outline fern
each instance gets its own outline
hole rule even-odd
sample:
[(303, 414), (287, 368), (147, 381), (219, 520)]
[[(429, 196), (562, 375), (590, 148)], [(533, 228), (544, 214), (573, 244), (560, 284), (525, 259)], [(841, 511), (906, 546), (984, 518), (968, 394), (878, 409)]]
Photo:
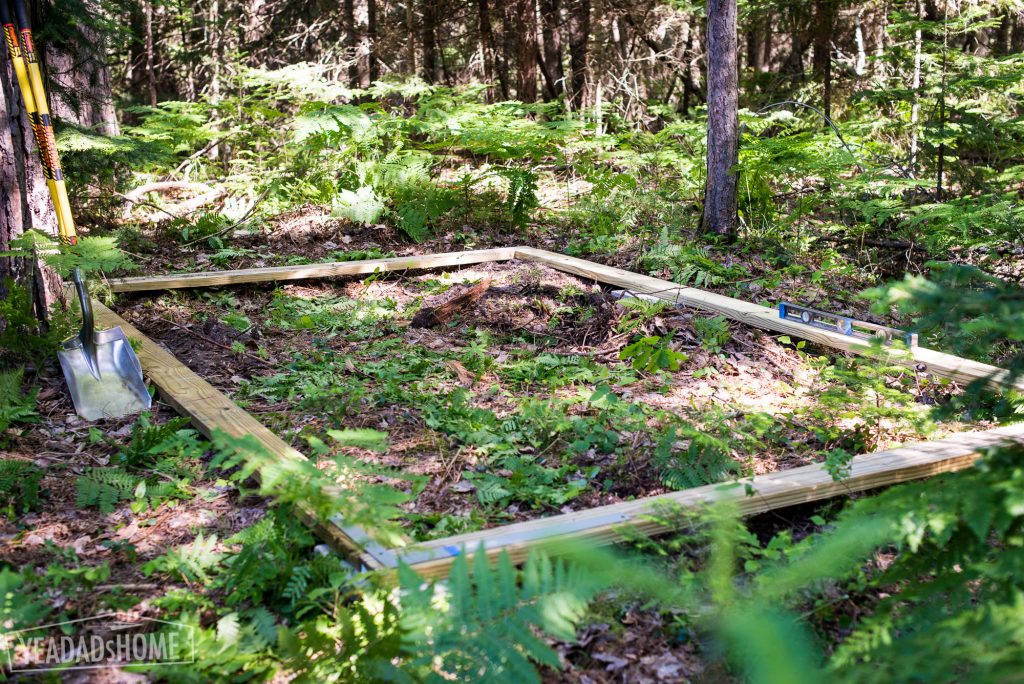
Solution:
[(119, 502), (134, 499), (136, 490), (144, 480), (118, 467), (95, 467), (89, 469), (76, 479), (76, 507), (81, 508), (97, 506), (102, 514), (111, 513)]
[(39, 467), (28, 461), (0, 458), (0, 508), (6, 508), (8, 518), (12, 519), (18, 511), (27, 512), (35, 508), (39, 502), (39, 486), (44, 473)]
[(437, 673), (441, 678), (513, 683), (540, 682), (534, 663), (558, 669), (560, 662), (557, 654), (535, 633), (538, 629), (557, 638), (572, 640), (575, 636), (575, 625), (583, 616), (588, 602), (601, 587), (592, 574), (580, 570), (566, 561), (553, 559), (543, 552), (532, 552), (521, 572), (517, 572), (507, 554), (503, 552), (493, 569), (482, 546), (472, 562), (462, 554), (453, 563), (446, 586), (424, 582), (423, 578), (404, 565), (398, 570), (402, 592), (403, 649), (409, 655), (406, 670)]
[(12, 424), (37, 422), (38, 417), (36, 410), (36, 397), (39, 389), (34, 389), (25, 395), (22, 391), (23, 371), (21, 368), (0, 373), (0, 444), (5, 444), (3, 434)]
[(147, 563), (143, 568), (143, 573), (148, 576), (157, 572), (167, 574), (173, 577), (179, 577), (189, 582), (209, 582), (211, 578), (209, 571), (222, 561), (224, 554), (218, 550), (218, 539), (216, 535), (205, 537), (201, 531), (190, 544), (183, 545)]
[(674, 489), (684, 489), (718, 482), (738, 469), (736, 462), (730, 457), (729, 446), (727, 442), (689, 426), (679, 424), (669, 428), (659, 440), (653, 454), (653, 463), (658, 470), (664, 483)]
[(156, 456), (172, 453), (181, 456), (201, 456), (204, 450), (197, 438), (198, 432), (183, 428), (189, 423), (189, 419), (184, 417), (175, 417), (162, 424), (153, 425), (151, 413), (142, 413), (132, 427), (129, 443), (117, 454), (117, 460), (126, 467), (136, 467), (151, 463)]

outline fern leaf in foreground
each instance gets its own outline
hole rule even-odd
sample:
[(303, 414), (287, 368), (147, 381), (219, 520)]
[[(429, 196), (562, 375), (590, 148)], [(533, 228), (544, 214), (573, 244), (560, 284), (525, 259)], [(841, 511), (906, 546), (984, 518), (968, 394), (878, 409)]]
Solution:
[(552, 558), (543, 552), (532, 552), (521, 573), (515, 569), (508, 555), (503, 553), (493, 568), (481, 546), (471, 564), (466, 556), (459, 556), (453, 564), (446, 585), (427, 582), (407, 566), (400, 567), (399, 578), (402, 591), (402, 624), (405, 634), (404, 650), (410, 655), (409, 667), (439, 678), (518, 683), (540, 681), (535, 664), (557, 668), (561, 665), (557, 655), (538, 634), (542, 633), (568, 640), (574, 638), (576, 624), (582, 617), (589, 601), (601, 587), (598, 582), (566, 561)]

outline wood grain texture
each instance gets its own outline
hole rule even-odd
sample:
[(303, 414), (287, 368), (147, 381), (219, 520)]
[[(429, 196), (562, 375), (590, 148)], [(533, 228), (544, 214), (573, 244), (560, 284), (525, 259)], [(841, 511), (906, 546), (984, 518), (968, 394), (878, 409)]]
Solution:
[[(836, 483), (821, 464), (801, 467), (757, 477), (740, 483), (710, 485), (657, 496), (430, 541), (396, 552), (399, 558), (427, 577), (444, 576), (456, 555), (474, 551), (482, 544), (491, 558), (506, 550), (515, 562), (525, 559), (531, 547), (561, 539), (584, 539), (597, 544), (608, 544), (620, 540), (623, 527), (652, 535), (672, 531), (649, 514), (661, 507), (691, 508), (718, 501), (732, 500), (742, 516), (895, 484), (970, 467), (984, 448), (1008, 442), (1024, 443), (1024, 423), (980, 432), (961, 433), (942, 440), (909, 445), (894, 449), (857, 456), (852, 460), (850, 477)], [(750, 481), (755, 492), (749, 496), (744, 485)]]
[[(120, 326), (127, 336), (139, 343), (137, 353), (145, 374), (156, 386), (162, 398), (183, 416), (187, 416), (201, 433), (209, 438), (216, 428), (233, 437), (251, 436), (258, 440), (267, 450), (283, 459), (307, 459), (302, 453), (287, 444), (248, 413), (182, 363), (168, 351), (144, 335), (137, 329), (94, 298), (93, 305), (97, 327)], [(335, 522), (321, 521), (308, 509), (301, 507), (295, 512), (330, 545), (344, 555), (370, 569), (380, 569), (385, 566), (355, 539), (368, 539), (369, 535), (357, 528), (343, 528)]]
[[(671, 282), (535, 248), (515, 248), (515, 258), (545, 264), (555, 269), (626, 289), (632, 292), (649, 294), (668, 302), (692, 307), (719, 314), (748, 325), (801, 338), (819, 344), (862, 355), (876, 355), (876, 351), (856, 338), (779, 318), (777, 310), (734, 298), (694, 288), (680, 286)], [(887, 361), (912, 368), (921, 364), (931, 373), (965, 383), (983, 379), (993, 386), (1002, 386), (1008, 373), (1003, 369), (926, 348), (916, 347), (908, 351), (891, 350), (887, 352)], [(1018, 379), (1013, 386), (1018, 390), (1024, 392), (1024, 379)]]
[(456, 266), (512, 259), (516, 248), (496, 248), (418, 256), (396, 257), (368, 260), (247, 269), (113, 279), (109, 283), (113, 292), (138, 292), (158, 290), (230, 285), (237, 284), (323, 278), (369, 274), (376, 272), (386, 272)]

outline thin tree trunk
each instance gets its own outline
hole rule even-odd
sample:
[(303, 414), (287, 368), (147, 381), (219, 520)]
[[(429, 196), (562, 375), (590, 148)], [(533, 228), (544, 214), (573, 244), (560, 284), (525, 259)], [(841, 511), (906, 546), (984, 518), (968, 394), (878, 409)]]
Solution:
[(406, 69), (409, 75), (414, 75), (417, 73), (417, 66), (416, 53), (417, 47), (415, 23), (414, 0), (406, 0), (405, 9), (406, 31), (407, 50), (406, 55)]
[(737, 63), (737, 0), (707, 0), (708, 93), (707, 158), (707, 174), (702, 222), (704, 230), (729, 237), (735, 236), (737, 219), (737, 178), (733, 169), (738, 160), (738, 86)]
[[(921, 28), (916, 28), (914, 35), (914, 54), (912, 84), (912, 104), (910, 120), (910, 154), (908, 166), (912, 174), (916, 174), (918, 150), (918, 125), (920, 106), (920, 94), (922, 83), (922, 52), (923, 38)], [(921, 0), (916, 0), (915, 7), (915, 13), (918, 18), (924, 18), (924, 8)]]
[(569, 42), (570, 62), (572, 85), (570, 102), (572, 109), (577, 110), (583, 109), (588, 103), (589, 95), (588, 91), (591, 80), (589, 60), (589, 48), (591, 0), (572, 0), (572, 5), (568, 8), (569, 16)]
[(754, 71), (759, 72), (763, 71), (763, 51), (762, 47), (763, 33), (763, 21), (755, 17), (751, 21), (746, 37), (746, 50), (747, 66)]
[(550, 100), (555, 100), (561, 98), (564, 92), (564, 78), (563, 57), (560, 32), (561, 24), (561, 0), (540, 0), (540, 7), (542, 22), (543, 50), (544, 56), (543, 62), (545, 79), (547, 86), (546, 97)]
[(155, 69), (153, 27), (153, 8), (151, 0), (146, 0), (143, 5), (145, 72), (145, 76), (150, 106), (156, 107), (158, 100), (157, 93)]
[(366, 0), (367, 17), (366, 34), (366, 49), (368, 80), (371, 83), (377, 81), (379, 77), (379, 63), (377, 55), (377, 5), (376, 0)]
[(856, 13), (855, 28), (855, 38), (856, 52), (855, 73), (859, 76), (864, 75), (866, 64), (866, 51), (864, 37), (863, 22), (864, 8), (859, 8)]
[(537, 34), (536, 7), (535, 0), (516, 0), (515, 7), (515, 18), (517, 23), (516, 40), (516, 96), (521, 102), (531, 103), (537, 100), (538, 53)]
[(436, 54), (436, 26), (435, 3), (431, 0), (423, 0), (422, 5), (422, 43), (423, 65), (423, 78), (430, 83), (438, 82), (440, 76)]
[[(480, 49), (482, 54), (483, 72), (483, 80), (488, 83), (493, 83), (495, 79), (495, 43), (491, 20), (491, 14), (488, 0), (477, 0), (478, 22), (478, 30), (480, 41)], [(507, 98), (507, 86), (503, 73), (499, 75), (500, 82), (500, 90), (503, 98)], [(488, 88), (489, 97), (494, 88)]]
[(813, 48), (813, 61), (815, 76), (822, 81), (822, 107), (826, 116), (831, 118), (832, 85), (831, 80), (831, 45), (833, 34), (833, 0), (815, 0), (815, 38)]
[(345, 37), (344, 41), (346, 58), (349, 62), (348, 71), (349, 85), (354, 88), (360, 87), (360, 64), (359, 45), (360, 39), (356, 16), (355, 0), (344, 0), (343, 5), (345, 28)]

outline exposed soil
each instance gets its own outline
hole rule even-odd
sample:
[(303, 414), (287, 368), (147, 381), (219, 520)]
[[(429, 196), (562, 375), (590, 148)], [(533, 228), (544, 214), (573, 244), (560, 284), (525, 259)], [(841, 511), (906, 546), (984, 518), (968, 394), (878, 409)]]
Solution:
[[(741, 425), (749, 414), (759, 412), (777, 417), (777, 435), (732, 451), (741, 473), (758, 474), (814, 463), (825, 449), (813, 430), (794, 412), (815, 402), (821, 365), (808, 364), (808, 357), (762, 331), (731, 323), (730, 338), (717, 352), (703, 348), (693, 321), (706, 315), (684, 308), (666, 309), (637, 328), (622, 327), (629, 310), (595, 284), (533, 263), (483, 263), (455, 271), (286, 284), (278, 289), (244, 286), (216, 292), (176, 292), (127, 302), (118, 307), (123, 316), (220, 389), (243, 400), (243, 405), (301, 450), (307, 436), (321, 435), (329, 428), (371, 427), (390, 433), (387, 453), (347, 450), (363, 459), (420, 478), (415, 485), (393, 479), (395, 485), (416, 493), (407, 509), (417, 537), (450, 535), (452, 519), (472, 520), (473, 527), (489, 526), (614, 503), (669, 491), (650, 461), (656, 443), (648, 431), (621, 431), (617, 453), (573, 452), (561, 441), (543, 453), (526, 446), (523, 455), (551, 466), (569, 466), (567, 478), (595, 468), (599, 474), (583, 492), (562, 504), (513, 500), (500, 508), (480, 504), (465, 473), (483, 472), (509, 477), (480, 451), (430, 426), (414, 397), (374, 401), (380, 382), (362, 369), (381, 361), (367, 345), (392, 339), (400, 349), (423, 349), (441, 357), (440, 372), (429, 373), (431, 393), (442, 397), (461, 387), (467, 392), (469, 405), (508, 420), (524, 397), (569, 401), (599, 384), (591, 379), (561, 387), (509, 381), (508, 365), (545, 354), (554, 359), (589, 359), (610, 372), (605, 381), (619, 398), (692, 418), (698, 424), (712, 411), (726, 425)], [(312, 350), (318, 350), (321, 364), (355, 383), (368, 394), (341, 412), (302, 406), (307, 397), (269, 398), (251, 390), (251, 380), (296, 372), (296, 362)], [(343, 297), (364, 306), (386, 301), (392, 315), (357, 333), (343, 324), (327, 333), (319, 323), (307, 329), (285, 328), (270, 313), (277, 301), (331, 302)], [(673, 349), (690, 357), (677, 373), (631, 373), (619, 356), (624, 346), (641, 335), (673, 336)], [(445, 303), (487, 278), (492, 283), (484, 295), (446, 326), (414, 327), (408, 324), (420, 309)], [(896, 422), (880, 425), (863, 450), (880, 449), (917, 436)], [(486, 333), (485, 355), (491, 360), (486, 370), (470, 370), (459, 360)], [(934, 389), (926, 385), (918, 400), (930, 404), (955, 388)], [(586, 407), (576, 402), (567, 407), (568, 416), (585, 414)], [(224, 322), (229, 314), (243, 315), (246, 321), (233, 327)]]

